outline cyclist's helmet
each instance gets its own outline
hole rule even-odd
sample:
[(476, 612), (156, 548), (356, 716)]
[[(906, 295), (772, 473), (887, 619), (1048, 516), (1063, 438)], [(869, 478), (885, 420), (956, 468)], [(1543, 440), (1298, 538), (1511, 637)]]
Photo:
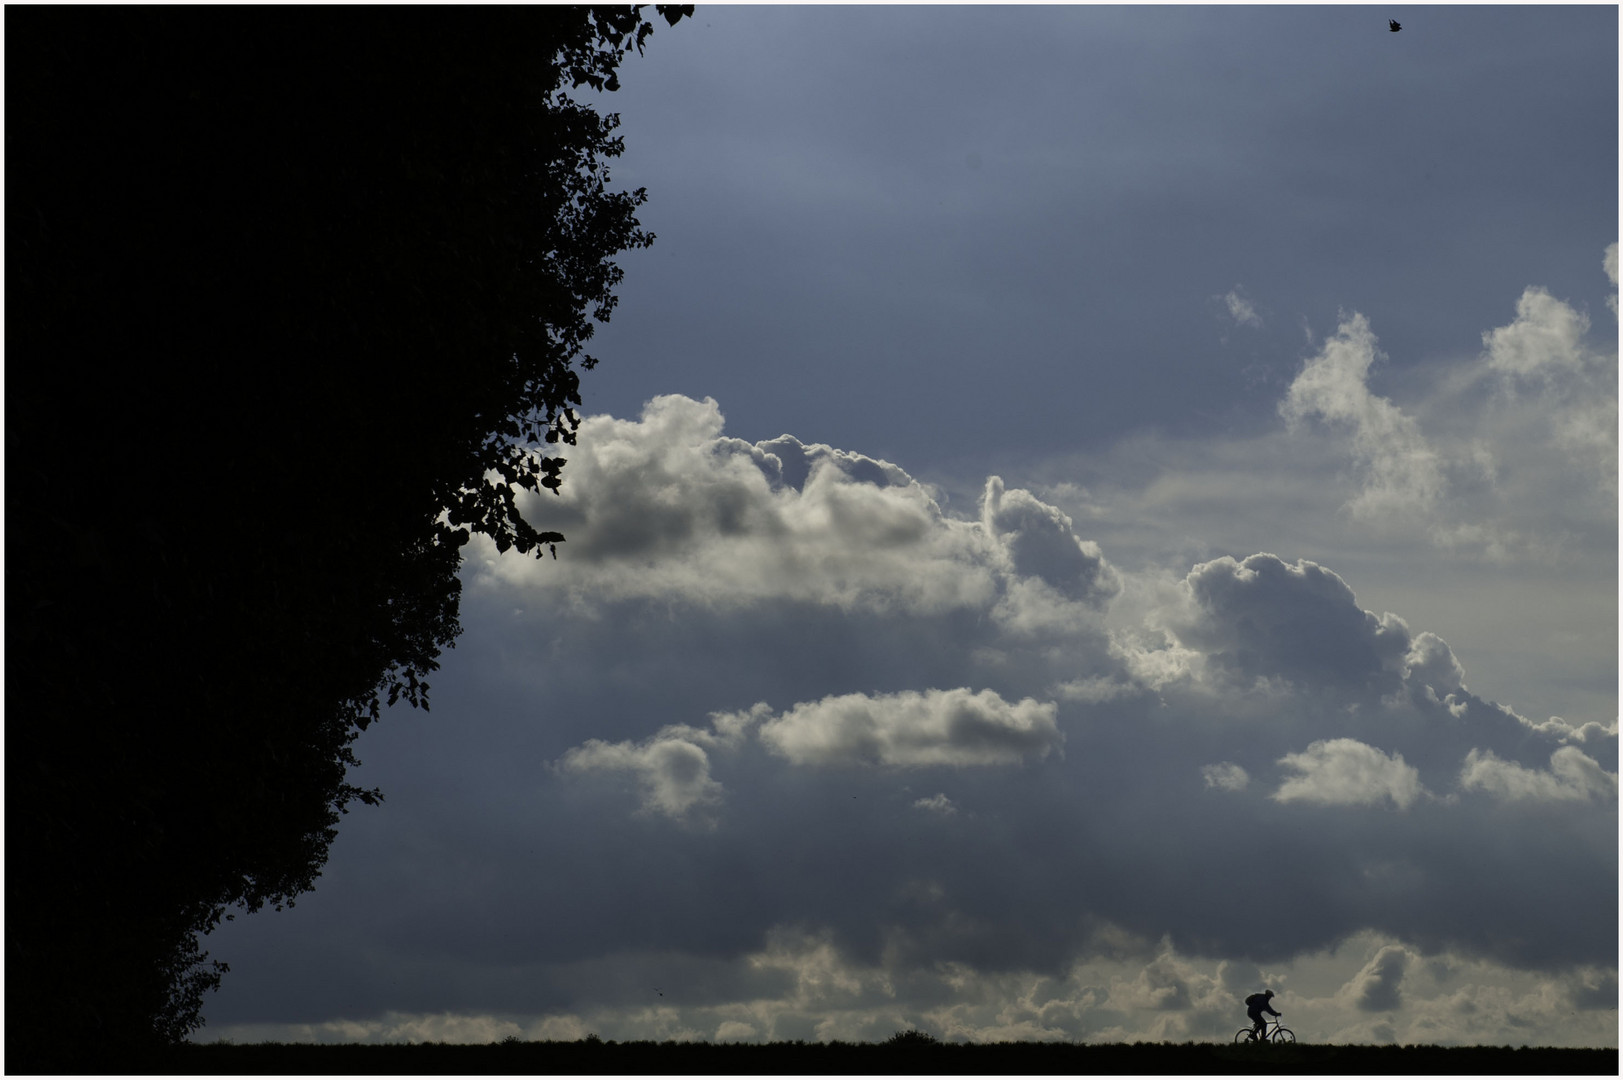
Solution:
[(1272, 990), (1264, 990), (1264, 996), (1270, 998), (1276, 995), (1274, 993)]

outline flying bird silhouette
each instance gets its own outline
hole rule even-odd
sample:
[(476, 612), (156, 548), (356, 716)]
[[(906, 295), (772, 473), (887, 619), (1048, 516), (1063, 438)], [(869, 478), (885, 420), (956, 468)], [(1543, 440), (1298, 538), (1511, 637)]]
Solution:
[(1402, 28), (1401, 24), (1395, 20), (1389, 19), (1389, 26), (1390, 32), (1399, 32)]

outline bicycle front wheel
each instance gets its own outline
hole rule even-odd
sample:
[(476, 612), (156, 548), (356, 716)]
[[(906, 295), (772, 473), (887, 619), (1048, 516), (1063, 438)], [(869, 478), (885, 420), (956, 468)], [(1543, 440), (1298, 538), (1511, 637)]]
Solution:
[(1254, 1030), (1250, 1027), (1239, 1029), (1234, 1039), (1234, 1044), (1240, 1044), (1252, 1041), (1254, 1037)]
[(1277, 1043), (1296, 1043), (1296, 1038), (1293, 1032), (1289, 1029), (1285, 1029), (1281, 1027), (1275, 1033), (1272, 1037), (1273, 1041)]

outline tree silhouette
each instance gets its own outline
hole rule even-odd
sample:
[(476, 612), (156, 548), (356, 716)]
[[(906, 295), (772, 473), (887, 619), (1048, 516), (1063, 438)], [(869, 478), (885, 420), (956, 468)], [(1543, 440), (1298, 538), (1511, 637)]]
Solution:
[[(427, 708), (428, 677), (458, 634), (459, 552), (473, 530), (537, 557), (564, 539), (519, 515), (513, 489), (558, 489), (593, 328), (614, 311), (618, 253), (653, 241), (635, 218), (645, 192), (612, 192), (606, 162), (621, 152), (617, 121), (569, 98), (574, 88), (617, 89), (616, 66), (654, 27), (637, 9), (526, 6), (493, 8), (27, 8), (7, 12), (7, 1069), (92, 1068), (197, 1029), (204, 995), (223, 974), (196, 942), (234, 908), (283, 907), (314, 885), (347, 805), (382, 798), (346, 782), (355, 736), (398, 699)], [(673, 26), (690, 8), (656, 9)]]

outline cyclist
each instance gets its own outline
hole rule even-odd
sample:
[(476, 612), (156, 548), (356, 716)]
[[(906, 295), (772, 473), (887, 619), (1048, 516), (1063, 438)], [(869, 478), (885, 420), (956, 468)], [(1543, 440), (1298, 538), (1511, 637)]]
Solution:
[(1259, 1041), (1263, 1038), (1266, 1027), (1266, 1022), (1263, 1015), (1264, 1011), (1276, 1017), (1283, 1015), (1271, 1008), (1271, 1000), (1275, 993), (1269, 989), (1263, 992), (1251, 995), (1245, 999), (1248, 1016), (1253, 1023), (1253, 1028)]

